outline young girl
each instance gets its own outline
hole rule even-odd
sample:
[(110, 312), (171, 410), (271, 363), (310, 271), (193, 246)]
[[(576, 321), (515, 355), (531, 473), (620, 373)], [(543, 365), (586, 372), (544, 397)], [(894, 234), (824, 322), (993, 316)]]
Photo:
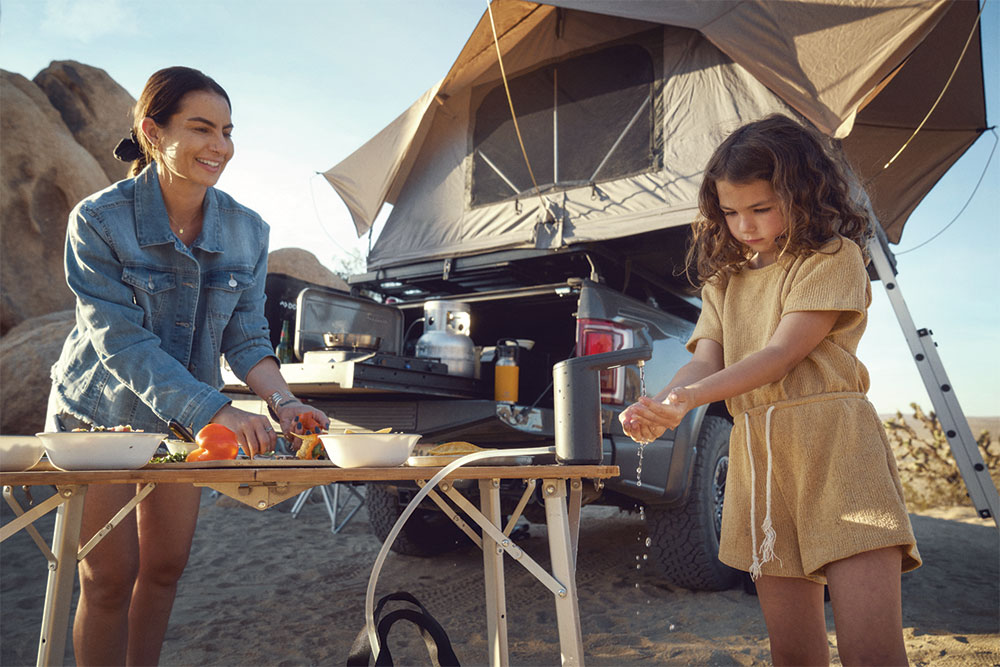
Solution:
[(846, 174), (826, 152), (819, 135), (780, 115), (741, 126), (721, 144), (709, 161), (699, 195), (701, 219), (693, 225), (693, 241), (688, 258), (702, 284), (703, 312), (687, 345), (694, 355), (659, 394), (633, 404), (620, 415), (624, 431), (639, 442), (651, 441), (677, 425), (691, 408), (724, 399), (734, 419), (719, 557), (726, 565), (749, 572), (756, 582), (775, 664), (828, 664), (823, 584), (829, 585), (841, 661), (845, 664), (906, 664), (901, 615), (900, 573), (918, 567), (920, 562), (891, 451), (880, 420), (865, 395), (869, 385), (868, 372), (855, 356), (871, 295), (864, 254), (869, 219), (850, 197)]
[[(234, 152), (230, 99), (220, 85), (201, 72), (183, 66), (160, 70), (150, 77), (134, 109), (132, 135), (120, 143), (114, 154), (132, 164), (132, 176), (80, 202), (70, 215), (66, 241), (66, 280), (76, 296), (76, 322), (53, 369), (47, 430), (54, 430), (58, 415), (67, 428), (127, 424), (146, 431), (167, 432), (167, 421), (176, 420), (196, 432), (208, 423), (222, 424), (234, 431), (243, 450), (252, 455), (273, 449), (277, 437), (267, 418), (235, 408), (221, 391), (220, 354), (275, 413), (284, 432), (290, 432), (296, 415), (307, 412), (326, 428), (327, 416), (295, 399), (281, 375), (270, 341), (264, 312), (268, 227), (259, 216), (214, 187)], [(200, 489), (187, 484), (161, 484), (79, 564), (81, 590), (73, 628), (77, 664), (157, 664), (179, 578), (187, 562), (198, 514)], [(81, 537), (84, 544), (136, 493), (135, 485), (95, 485), (86, 495)]]

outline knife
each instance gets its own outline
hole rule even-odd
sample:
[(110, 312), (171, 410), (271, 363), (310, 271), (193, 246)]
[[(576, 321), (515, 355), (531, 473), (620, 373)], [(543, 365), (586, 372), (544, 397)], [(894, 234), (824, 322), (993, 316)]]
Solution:
[(194, 443), (196, 440), (190, 430), (175, 420), (170, 420), (168, 423), (169, 430), (178, 438), (186, 442)]

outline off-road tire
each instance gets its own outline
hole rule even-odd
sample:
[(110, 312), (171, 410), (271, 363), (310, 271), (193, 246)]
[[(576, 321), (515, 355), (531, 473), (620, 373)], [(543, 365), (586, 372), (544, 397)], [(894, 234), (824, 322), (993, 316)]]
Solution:
[[(452, 551), (465, 543), (469, 543), (469, 538), (462, 533), (449, 518), (439, 511), (417, 508), (399, 533), (390, 548), (394, 552), (406, 555), (429, 557)], [(372, 483), (367, 485), (366, 500), (369, 518), (369, 524), (375, 536), (384, 542), (404, 508), (400, 505), (397, 489), (386, 485)]]
[(653, 564), (668, 581), (681, 588), (702, 591), (717, 591), (730, 589), (738, 583), (739, 571), (728, 567), (718, 560), (722, 502), (728, 470), (729, 442), (732, 424), (724, 418), (708, 415), (703, 420), (696, 447), (697, 452), (690, 489), (684, 505), (672, 507), (650, 505), (646, 507), (647, 526), (651, 540), (650, 554)]

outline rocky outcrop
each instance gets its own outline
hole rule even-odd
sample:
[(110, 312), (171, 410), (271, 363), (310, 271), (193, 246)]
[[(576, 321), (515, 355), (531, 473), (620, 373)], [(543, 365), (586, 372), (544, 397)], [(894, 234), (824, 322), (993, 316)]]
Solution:
[(109, 185), (110, 181), (93, 156), (77, 142), (41, 90), (21, 75), (0, 70), (0, 162), (3, 166), (0, 182), (0, 284), (3, 288), (0, 303), (0, 334), (5, 333), (18, 323), (35, 316), (73, 307), (74, 299), (64, 280), (63, 249), (68, 213), (79, 200)]
[(268, 273), (281, 273), (302, 280), (333, 289), (347, 292), (351, 289), (344, 280), (322, 265), (316, 257), (309, 251), (297, 248), (283, 248), (268, 253)]
[(26, 320), (9, 331), (0, 341), (0, 422), (0, 434), (32, 434), (44, 430), (45, 412), (51, 382), (49, 373), (52, 365), (58, 359), (64, 341), (75, 323), (74, 310), (62, 310)]
[(132, 111), (136, 100), (102, 69), (72, 61), (55, 61), (36, 75), (33, 81), (45, 94), (76, 140), (96, 159), (111, 183), (127, 177), (129, 165), (116, 159), (112, 153), (117, 143), (130, 131)]

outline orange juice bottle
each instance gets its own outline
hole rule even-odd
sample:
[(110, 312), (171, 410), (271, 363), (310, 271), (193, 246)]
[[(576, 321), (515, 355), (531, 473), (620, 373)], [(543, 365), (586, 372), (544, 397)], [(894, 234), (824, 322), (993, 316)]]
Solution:
[(497, 342), (496, 350), (495, 373), (495, 401), (516, 403), (518, 399), (519, 375), (518, 357), (519, 347), (516, 340), (510, 339), (503, 339)]

